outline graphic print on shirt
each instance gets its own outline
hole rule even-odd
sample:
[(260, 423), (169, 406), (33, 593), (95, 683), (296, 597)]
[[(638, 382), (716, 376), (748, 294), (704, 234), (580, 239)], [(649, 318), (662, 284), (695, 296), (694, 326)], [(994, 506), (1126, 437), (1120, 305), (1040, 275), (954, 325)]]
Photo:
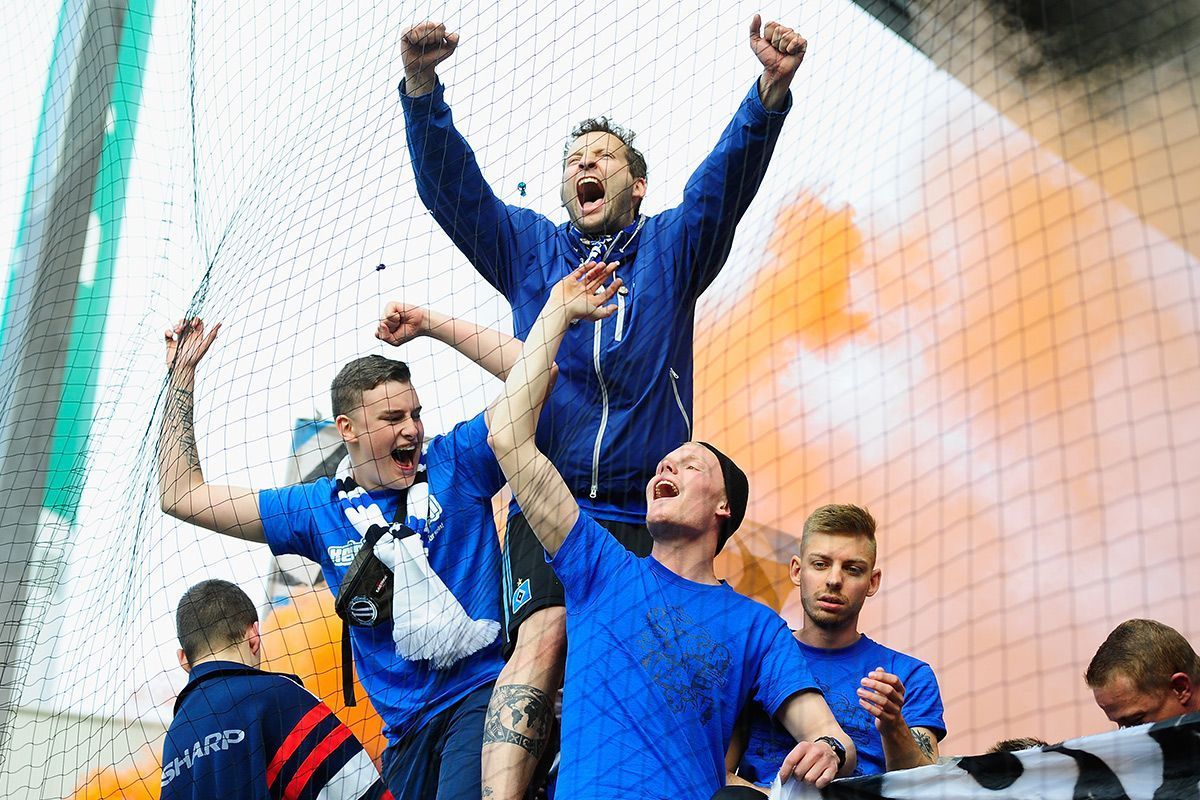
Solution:
[(646, 614), (647, 629), (641, 633), (636, 644), (640, 654), (639, 661), (663, 692), (665, 700), (672, 711), (679, 713), (690, 707), (698, 712), (702, 724), (708, 724), (713, 717), (718, 690), (727, 682), (732, 659), (728, 647), (715, 639), (682, 608), (671, 606), (650, 609)]

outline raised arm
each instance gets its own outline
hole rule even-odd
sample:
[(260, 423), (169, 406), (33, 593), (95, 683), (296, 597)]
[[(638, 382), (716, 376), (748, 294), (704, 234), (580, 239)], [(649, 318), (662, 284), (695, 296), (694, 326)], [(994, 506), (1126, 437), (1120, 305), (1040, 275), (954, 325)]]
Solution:
[(165, 513), (187, 522), (248, 541), (263, 543), (265, 538), (255, 493), (251, 489), (206, 484), (204, 479), (194, 431), (194, 391), (196, 366), (211, 346), (220, 328), (219, 322), (206, 334), (202, 320), (194, 319), (189, 322), (182, 321), (165, 332), (166, 360), (169, 369), (168, 394), (158, 445), (160, 504)]
[[(811, 783), (821, 789), (835, 778), (853, 775), (857, 762), (856, 749), (850, 737), (842, 730), (821, 693), (814, 691), (807, 691), (792, 695), (776, 713), (780, 723), (797, 739), (798, 744), (785, 758), (780, 771), (781, 781), (793, 778)], [(845, 761), (838, 767), (838, 757), (834, 748), (827, 742), (821, 740), (827, 737), (835, 739), (841, 743), (846, 753)]]
[(622, 283), (617, 278), (605, 289), (603, 283), (618, 265), (589, 262), (566, 277), (551, 290), (549, 299), (534, 323), (517, 362), (509, 374), (502, 394), (488, 410), (489, 441), (518, 503), (536, 536), (550, 555), (555, 555), (578, 518), (578, 505), (552, 463), (537, 447), (534, 440), (538, 418), (551, 385), (553, 361), (570, 323), (577, 319), (604, 319), (616, 310), (616, 305), (606, 305)]
[(789, 108), (789, 86), (803, 59), (806, 46), (805, 40), (791, 29), (770, 21), (760, 33), (761, 18), (756, 14), (750, 26), (750, 45), (763, 67), (763, 73), (720, 136), (715, 147), (688, 179), (681, 205), (661, 215), (670, 225), (679, 225), (688, 271), (681, 278), (681, 288), (686, 296), (696, 298), (714, 279), (729, 256), (737, 224), (745, 213), (762, 183)]
[(522, 251), (550, 238), (555, 225), (535, 211), (505, 204), (489, 186), (469, 145), (456, 128), (434, 68), (456, 49), (460, 38), (438, 22), (423, 22), (407, 30), (402, 37), (402, 56), (406, 76), (401, 87), (401, 102), (406, 121), (405, 132), (419, 196), (438, 224), (486, 281), (510, 299), (520, 275), (513, 272), (523, 264)]
[(469, 321), (451, 317), (430, 309), (394, 301), (387, 304), (376, 330), (377, 338), (394, 346), (398, 346), (419, 336), (427, 336), (450, 346), (500, 380), (505, 380), (521, 354), (522, 342), (510, 335)]

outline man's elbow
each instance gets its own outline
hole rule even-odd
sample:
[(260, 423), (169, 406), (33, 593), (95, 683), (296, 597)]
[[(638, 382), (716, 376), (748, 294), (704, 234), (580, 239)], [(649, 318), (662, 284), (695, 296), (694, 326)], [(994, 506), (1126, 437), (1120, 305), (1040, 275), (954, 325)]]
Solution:
[(846, 748), (846, 760), (842, 767), (838, 773), (838, 777), (845, 777), (854, 774), (857, 764), (857, 750), (851, 738), (843, 733), (840, 738)]
[(494, 454), (502, 466), (506, 457), (512, 453), (515, 448), (515, 443), (510, 433), (511, 427), (506, 425), (499, 433), (490, 429), (487, 437), (488, 443)]
[(184, 521), (189, 521), (190, 515), (182, 508), (182, 504), (178, 498), (163, 494), (160, 498), (160, 508), (162, 512), (168, 516)]

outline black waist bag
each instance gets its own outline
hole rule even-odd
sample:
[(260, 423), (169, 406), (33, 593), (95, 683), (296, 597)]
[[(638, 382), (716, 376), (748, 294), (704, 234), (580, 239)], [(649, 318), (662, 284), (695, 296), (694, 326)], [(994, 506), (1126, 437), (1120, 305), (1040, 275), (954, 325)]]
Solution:
[[(348, 626), (374, 627), (392, 620), (392, 607), (394, 574), (375, 554), (374, 549), (378, 541), (389, 529), (374, 524), (367, 530), (360, 548), (343, 578), (335, 603), (335, 612), (343, 620), (342, 650), (343, 695), (347, 706), (356, 706), (353, 680), (352, 650)], [(417, 534), (412, 529), (399, 521), (406, 518), (408, 491), (404, 490), (399, 498), (397, 520), (390, 529), (398, 539)], [(427, 474), (421, 469), (413, 483), (424, 483), (427, 479)], [(344, 481), (348, 488), (355, 485), (351, 478)]]
[[(367, 532), (362, 545), (346, 573), (335, 601), (335, 612), (343, 620), (342, 662), (344, 698), (347, 706), (356, 706), (353, 682), (351, 640), (349, 634), (349, 626), (374, 627), (392, 620), (392, 609), (394, 574), (375, 554), (375, 546), (387, 529), (373, 525)], [(393, 526), (393, 535), (399, 538), (417, 534), (408, 526), (397, 524)]]

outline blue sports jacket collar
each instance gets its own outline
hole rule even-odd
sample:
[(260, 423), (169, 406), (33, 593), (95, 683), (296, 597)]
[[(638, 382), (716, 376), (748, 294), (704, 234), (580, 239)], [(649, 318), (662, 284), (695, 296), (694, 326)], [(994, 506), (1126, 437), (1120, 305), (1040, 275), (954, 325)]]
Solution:
[(639, 215), (634, 222), (615, 234), (596, 236), (585, 234), (573, 224), (568, 224), (567, 232), (572, 248), (581, 264), (589, 260), (616, 261), (626, 264), (635, 257), (639, 241), (639, 234), (647, 218)]

